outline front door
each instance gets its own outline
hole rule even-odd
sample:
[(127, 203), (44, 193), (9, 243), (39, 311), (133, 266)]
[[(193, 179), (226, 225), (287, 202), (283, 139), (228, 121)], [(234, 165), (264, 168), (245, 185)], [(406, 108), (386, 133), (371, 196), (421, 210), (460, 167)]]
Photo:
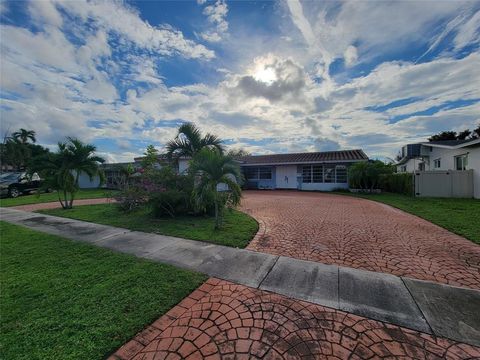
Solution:
[(297, 165), (289, 165), (287, 166), (276, 166), (276, 188), (281, 189), (297, 189)]

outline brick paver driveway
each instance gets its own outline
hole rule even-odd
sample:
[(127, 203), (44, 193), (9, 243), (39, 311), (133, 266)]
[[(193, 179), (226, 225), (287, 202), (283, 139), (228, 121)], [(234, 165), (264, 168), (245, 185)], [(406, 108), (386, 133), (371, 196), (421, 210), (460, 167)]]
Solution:
[(352, 359), (478, 359), (480, 354), (479, 348), (354, 315), (306, 302), (294, 300), (283, 296), (216, 279), (211, 279), (112, 355), (110, 359), (133, 359), (137, 360), (160, 359)]
[(429, 222), (386, 205), (372, 201), (341, 195), (291, 191), (245, 191), (241, 208), (257, 219), (261, 225), (261, 230), (249, 246), (249, 249), (307, 260), (405, 276), (476, 289), (480, 289), (480, 246)]

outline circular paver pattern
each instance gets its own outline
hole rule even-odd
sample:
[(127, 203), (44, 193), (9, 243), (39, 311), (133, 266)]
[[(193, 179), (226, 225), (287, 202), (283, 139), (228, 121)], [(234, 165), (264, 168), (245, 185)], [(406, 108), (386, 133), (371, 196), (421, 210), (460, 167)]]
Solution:
[(245, 191), (241, 209), (256, 218), (260, 224), (260, 231), (250, 244), (248, 249), (284, 256), (391, 274), (476, 289), (480, 289), (480, 247), (468, 240), (420, 218), (377, 202), (341, 195), (293, 191)]
[(113, 355), (113, 359), (264, 359), (368, 359), (372, 358), (459, 359), (479, 358), (480, 354), (479, 348), (373, 320), (260, 290), (215, 279), (211, 279), (188, 298), (145, 331), (146, 335), (141, 334)]

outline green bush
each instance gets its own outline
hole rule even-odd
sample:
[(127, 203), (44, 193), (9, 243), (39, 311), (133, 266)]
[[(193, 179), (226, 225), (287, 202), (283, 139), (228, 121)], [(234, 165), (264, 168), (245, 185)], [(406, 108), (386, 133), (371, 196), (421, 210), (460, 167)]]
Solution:
[(408, 195), (413, 195), (414, 190), (413, 177), (411, 173), (394, 173), (392, 174), (382, 174), (380, 177), (380, 188), (384, 191), (401, 194)]
[(155, 217), (174, 217), (180, 215), (185, 215), (193, 212), (193, 208), (190, 194), (180, 190), (165, 190), (167, 191), (160, 192), (153, 194), (150, 198), (149, 203), (152, 209), (152, 212)]
[(376, 160), (377, 161), (359, 162), (354, 164), (350, 166), (348, 171), (349, 179), (349, 187), (355, 189), (371, 190), (380, 188), (381, 177), (385, 175), (392, 174), (394, 170), (394, 166), (389, 164), (384, 164), (383, 162)]
[(114, 198), (117, 202), (119, 209), (125, 212), (130, 212), (135, 210), (142, 206), (146, 203), (148, 198), (147, 193), (142, 187), (134, 185), (127, 187), (115, 194)]

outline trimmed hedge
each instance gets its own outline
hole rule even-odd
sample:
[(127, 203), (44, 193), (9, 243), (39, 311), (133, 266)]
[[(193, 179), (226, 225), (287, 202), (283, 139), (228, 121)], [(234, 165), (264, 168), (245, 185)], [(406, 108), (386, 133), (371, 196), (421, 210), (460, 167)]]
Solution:
[(391, 174), (384, 174), (380, 175), (380, 187), (383, 191), (402, 194), (412, 196), (414, 192), (413, 174), (409, 173), (395, 173)]

